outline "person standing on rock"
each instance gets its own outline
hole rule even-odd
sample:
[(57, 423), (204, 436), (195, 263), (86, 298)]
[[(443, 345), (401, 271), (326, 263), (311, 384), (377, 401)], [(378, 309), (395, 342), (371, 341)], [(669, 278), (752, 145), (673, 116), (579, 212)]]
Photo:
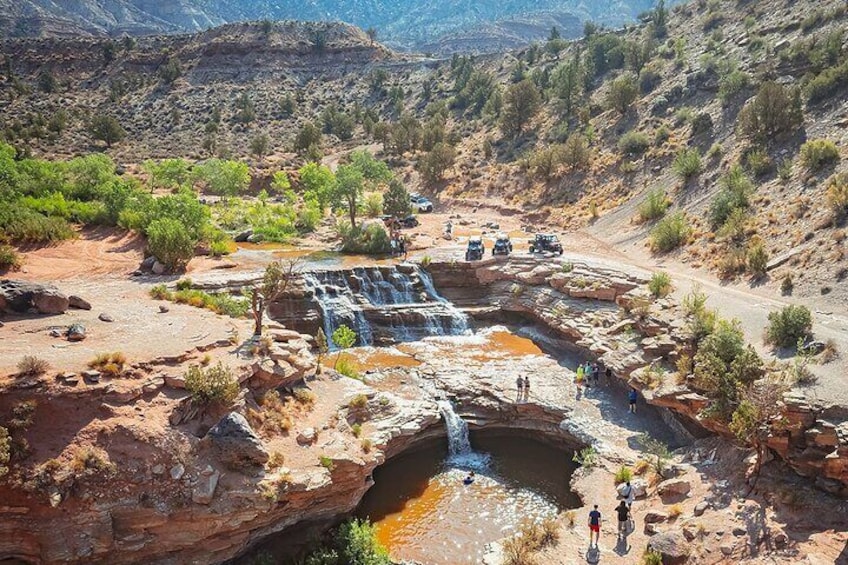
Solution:
[(635, 388), (631, 388), (629, 395), (629, 412), (636, 414), (636, 405), (638, 398), (638, 392)]
[(524, 379), (524, 396), (525, 400), (529, 400), (530, 386), (530, 381), (529, 376), (525, 376)]
[(607, 386), (611, 383), (612, 377), (613, 376), (611, 368), (607, 365), (605, 368), (605, 386)]
[(517, 400), (521, 400), (523, 396), (524, 382), (521, 376), (519, 375), (516, 380), (517, 390)]
[(619, 539), (627, 537), (628, 529), (628, 524), (630, 517), (630, 509), (625, 500), (622, 500), (616, 508), (616, 510), (618, 517), (618, 537)]
[(583, 384), (583, 367), (582, 363), (577, 367), (576, 372), (576, 380), (579, 386)]
[(591, 368), (591, 373), (594, 386), (598, 387), (599, 381), (599, 368), (597, 363), (594, 363)]
[(592, 546), (592, 538), (594, 533), (595, 542), (594, 544), (597, 549), (599, 539), (600, 528), (601, 520), (601, 514), (598, 510), (598, 505), (594, 505), (593, 510), (589, 514), (588, 524), (590, 531), (590, 549)]

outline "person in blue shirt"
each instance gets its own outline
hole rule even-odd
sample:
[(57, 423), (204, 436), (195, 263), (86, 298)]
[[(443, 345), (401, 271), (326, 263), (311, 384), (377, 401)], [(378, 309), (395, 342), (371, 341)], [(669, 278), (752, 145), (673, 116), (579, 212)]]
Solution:
[(598, 545), (601, 520), (601, 514), (598, 510), (598, 505), (594, 505), (593, 511), (590, 511), (589, 516), (588, 524), (590, 529), (590, 549), (592, 545), (592, 538), (594, 533), (595, 544), (594, 542), (595, 547), (599, 546)]
[(636, 405), (638, 398), (638, 392), (635, 388), (631, 388), (629, 395), (629, 412), (636, 414)]

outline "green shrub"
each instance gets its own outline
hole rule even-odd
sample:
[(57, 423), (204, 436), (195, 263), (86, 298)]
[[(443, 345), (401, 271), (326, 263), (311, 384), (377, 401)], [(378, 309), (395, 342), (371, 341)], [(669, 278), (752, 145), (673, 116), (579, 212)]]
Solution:
[[(196, 289), (187, 288), (175, 292), (162, 295), (162, 299), (170, 300), (182, 304), (187, 304), (194, 307), (207, 309), (216, 313), (229, 316), (235, 318), (240, 318), (245, 317), (250, 307), (248, 299), (238, 298), (226, 293), (218, 293), (212, 294)], [(154, 286), (157, 294), (161, 294), (161, 290)]]
[(658, 552), (651, 549), (646, 548), (641, 561), (641, 565), (663, 565), (663, 559), (662, 554)]
[(9, 241), (25, 243), (53, 243), (74, 238), (76, 234), (66, 219), (61, 217), (48, 217), (21, 205), (4, 202), (0, 202), (0, 229), (5, 234)]
[(848, 85), (848, 60), (839, 65), (827, 68), (822, 71), (809, 81), (806, 86), (805, 91), (808, 103), (815, 104), (823, 101), (833, 96)]
[(22, 265), (22, 260), (20, 256), (17, 252), (14, 247), (6, 244), (0, 243), (0, 271), (8, 270), (13, 271), (19, 270)]
[(686, 216), (682, 211), (678, 211), (661, 219), (654, 228), (650, 231), (650, 246), (653, 251), (662, 253), (670, 251), (684, 244), (687, 240), (691, 232), (688, 220)]
[(366, 197), (364, 205), (366, 215), (372, 218), (379, 217), (383, 212), (383, 198), (381, 194), (376, 192), (374, 193), (369, 193)]
[(839, 220), (843, 219), (848, 211), (848, 172), (844, 172), (833, 175), (828, 181), (826, 196), (827, 203)]
[(701, 157), (699, 151), (694, 148), (681, 150), (677, 155), (673, 163), (673, 168), (676, 174), (684, 180), (687, 180), (699, 174), (702, 170)]
[(630, 468), (622, 465), (616, 472), (614, 478), (615, 485), (629, 482), (632, 480), (633, 474)]
[(363, 379), (357, 368), (355, 363), (349, 358), (345, 356), (340, 358), (334, 367), (337, 372), (347, 377), (359, 380)]
[(594, 467), (598, 462), (598, 452), (594, 447), (590, 446), (580, 450), (580, 451), (574, 453), (572, 459), (574, 462), (579, 464), (586, 469)]
[(805, 306), (789, 305), (776, 312), (771, 312), (768, 317), (769, 322), (766, 331), (766, 342), (779, 347), (791, 347), (797, 344), (798, 340), (808, 337), (812, 328), (812, 316), (810, 310)]
[(743, 133), (748, 136), (764, 142), (770, 141), (775, 137), (795, 131), (803, 122), (803, 116), (800, 98), (800, 92), (796, 89), (788, 89), (781, 85), (774, 82), (765, 82), (761, 86), (756, 97), (743, 108), (738, 117), (738, 123)]
[(626, 113), (637, 98), (639, 93), (636, 79), (632, 74), (628, 73), (620, 76), (611, 82), (607, 93), (606, 100), (608, 108), (614, 109), (622, 114)]
[(769, 259), (769, 255), (765, 247), (764, 243), (760, 238), (756, 238), (749, 245), (747, 253), (747, 261), (748, 267), (751, 273), (758, 277), (764, 276), (766, 274), (767, 266)]
[(158, 300), (171, 300), (173, 295), (167, 288), (166, 284), (158, 284), (151, 288), (149, 292), (152, 298)]
[(199, 366), (191, 366), (185, 375), (185, 387), (193, 399), (201, 404), (218, 403), (225, 405), (231, 404), (239, 394), (239, 384), (231, 369), (218, 362), (215, 366), (204, 369)]
[(162, 218), (151, 221), (147, 229), (149, 251), (170, 270), (176, 270), (184, 267), (193, 256), (196, 242), (191, 236), (183, 223), (178, 220), (170, 218)]
[(663, 189), (657, 188), (649, 191), (645, 199), (638, 207), (639, 217), (640, 221), (645, 222), (654, 220), (664, 216), (670, 204), (665, 192)]
[(719, 91), (718, 96), (721, 101), (723, 106), (727, 106), (742, 92), (750, 86), (750, 77), (745, 73), (739, 70), (734, 70), (721, 77), (719, 84)]
[(644, 133), (636, 131), (629, 131), (622, 136), (619, 140), (618, 147), (623, 154), (636, 155), (644, 153), (650, 145), (650, 138)]
[(379, 254), (388, 253), (391, 248), (389, 237), (385, 229), (382, 224), (376, 222), (367, 224), (364, 228), (360, 225), (352, 228), (349, 222), (341, 222), (338, 228), (338, 232), (342, 241), (341, 252), (346, 253)]
[(335, 466), (333, 461), (331, 457), (322, 454), (319, 458), (320, 465), (331, 471), (333, 470)]
[(833, 141), (825, 139), (817, 139), (805, 142), (801, 147), (800, 154), (802, 165), (812, 172), (816, 172), (825, 166), (834, 163), (840, 159), (839, 150)]
[(749, 196), (753, 191), (753, 185), (739, 165), (735, 165), (719, 180), (720, 190), (711, 203), (709, 211), (709, 220), (713, 230), (721, 228), (735, 210), (746, 210), (749, 205)]
[(773, 168), (773, 163), (767, 153), (761, 149), (755, 149), (748, 152), (745, 156), (745, 167), (756, 177), (761, 177), (771, 172)]
[(0, 426), (0, 479), (2, 479), (9, 471), (8, 465), (11, 458), (11, 438), (7, 428)]
[(658, 147), (663, 145), (671, 136), (671, 132), (669, 128), (664, 124), (657, 129), (655, 136), (654, 143)]
[(794, 284), (792, 275), (787, 273), (781, 280), (781, 293), (784, 295), (791, 295), (794, 287)]
[(373, 525), (366, 520), (351, 519), (341, 526), (336, 537), (336, 544), (345, 563), (351, 565), (391, 565), (391, 561), (387, 550), (381, 545), (376, 536), (376, 532)]
[(659, 298), (667, 296), (673, 289), (672, 281), (670, 275), (664, 272), (657, 272), (652, 275), (648, 285), (650, 291), (654, 297)]

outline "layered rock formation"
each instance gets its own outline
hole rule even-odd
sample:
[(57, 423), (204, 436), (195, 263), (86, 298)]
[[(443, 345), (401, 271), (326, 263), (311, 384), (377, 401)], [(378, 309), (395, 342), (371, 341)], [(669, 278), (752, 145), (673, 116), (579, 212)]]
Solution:
[[(652, 364), (673, 362), (680, 351), (690, 346), (690, 338), (685, 329), (685, 316), (670, 299), (652, 300), (645, 287), (648, 278), (581, 263), (542, 262), (531, 258), (511, 258), (508, 262), (486, 261), (479, 263), (438, 263), (428, 267), (435, 285), (443, 295), (481, 317), (496, 317), (511, 313), (529, 317), (545, 325), (612, 368), (616, 376), (639, 389), (649, 403), (673, 410), (692, 431), (701, 428), (733, 438), (726, 421), (702, 418), (702, 412), (710, 403), (710, 399), (686, 386), (664, 381), (658, 388), (651, 388), (643, 377)], [(800, 474), (810, 478), (827, 491), (844, 497), (848, 495), (848, 409), (840, 406), (828, 406), (807, 397), (800, 388), (784, 395), (785, 426), (774, 430), (768, 441), (769, 447)]]

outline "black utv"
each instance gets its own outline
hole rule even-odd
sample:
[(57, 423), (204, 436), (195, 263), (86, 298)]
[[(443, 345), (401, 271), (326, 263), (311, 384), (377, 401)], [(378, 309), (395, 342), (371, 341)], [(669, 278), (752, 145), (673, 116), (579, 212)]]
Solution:
[(485, 252), (485, 248), (481, 238), (482, 237), (476, 236), (469, 239), (465, 257), (466, 261), (482, 260)]
[(513, 249), (512, 244), (508, 235), (502, 233), (497, 236), (492, 249), (492, 255), (509, 255)]
[(529, 249), (531, 253), (549, 252), (561, 255), (563, 254), (563, 248), (556, 235), (548, 234), (536, 234), (534, 239), (530, 244)]

